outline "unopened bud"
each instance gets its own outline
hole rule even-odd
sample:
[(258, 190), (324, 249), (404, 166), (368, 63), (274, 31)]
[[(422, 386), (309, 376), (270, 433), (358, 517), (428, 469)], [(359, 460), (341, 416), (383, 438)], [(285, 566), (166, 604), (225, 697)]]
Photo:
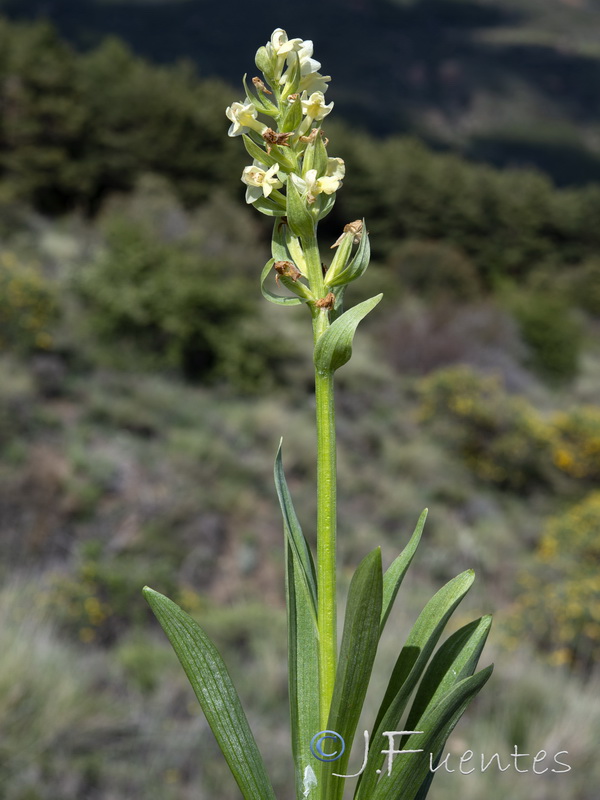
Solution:
[(345, 225), (342, 234), (331, 247), (331, 249), (339, 246), (344, 239), (346, 234), (353, 234), (352, 243), (354, 244), (358, 244), (362, 238), (363, 230), (363, 224), (362, 220), (356, 220)]

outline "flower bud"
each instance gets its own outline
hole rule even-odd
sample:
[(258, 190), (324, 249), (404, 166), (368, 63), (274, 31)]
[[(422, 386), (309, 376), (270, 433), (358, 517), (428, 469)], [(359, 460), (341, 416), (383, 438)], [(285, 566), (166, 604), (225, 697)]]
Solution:
[[(324, 279), (326, 285), (332, 287), (345, 285), (361, 276), (367, 269), (370, 258), (370, 248), (368, 234), (364, 228), (364, 221), (357, 220), (344, 226), (344, 232), (333, 246), (338, 248)], [(352, 247), (358, 240), (358, 248), (353, 259), (348, 263)]]
[(263, 46), (258, 49), (255, 58), (255, 63), (257, 67), (265, 76), (269, 80), (274, 74), (276, 67), (276, 57), (274, 53), (269, 53), (267, 47)]

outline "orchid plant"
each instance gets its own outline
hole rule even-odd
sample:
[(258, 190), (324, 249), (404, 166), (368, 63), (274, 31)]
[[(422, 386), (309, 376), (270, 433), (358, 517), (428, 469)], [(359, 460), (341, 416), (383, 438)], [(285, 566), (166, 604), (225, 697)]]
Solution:
[[(427, 603), (414, 624), (394, 666), (370, 733), (365, 731), (365, 758), (360, 772), (348, 776), (348, 763), (381, 635), (402, 582), (419, 544), (427, 512), (423, 512), (406, 547), (384, 572), (380, 548), (375, 548), (358, 566), (350, 584), (340, 647), (337, 638), (336, 545), (336, 453), (333, 376), (351, 357), (354, 334), (361, 320), (380, 302), (381, 294), (343, 310), (346, 285), (362, 276), (370, 260), (369, 238), (364, 219), (348, 223), (331, 247), (335, 251), (328, 267), (323, 264), (317, 240), (317, 223), (330, 212), (345, 175), (343, 159), (329, 156), (322, 123), (334, 106), (324, 101), (330, 77), (320, 74), (311, 40), (290, 39), (284, 30), (276, 28), (267, 44), (256, 51), (256, 65), (263, 75), (244, 82), (245, 99), (226, 108), (230, 137), (240, 136), (253, 163), (244, 168), (241, 179), (246, 186), (246, 202), (273, 219), (272, 257), (262, 269), (261, 286), (265, 299), (282, 306), (304, 305), (311, 316), (314, 340), (317, 452), (316, 560), (299, 523), (285, 479), (280, 445), (275, 462), (275, 485), (283, 517), (287, 599), (291, 735), (297, 800), (341, 800), (347, 778), (355, 778), (355, 800), (424, 800), (446, 741), (468, 704), (490, 677), (492, 666), (474, 673), (491, 625), (488, 615), (459, 628), (435, 651), (448, 620), (473, 583), (474, 573), (468, 569), (441, 588)], [(169, 599), (146, 586), (144, 593), (178, 656), (245, 800), (270, 800), (276, 796), (224, 661), (198, 624)]]

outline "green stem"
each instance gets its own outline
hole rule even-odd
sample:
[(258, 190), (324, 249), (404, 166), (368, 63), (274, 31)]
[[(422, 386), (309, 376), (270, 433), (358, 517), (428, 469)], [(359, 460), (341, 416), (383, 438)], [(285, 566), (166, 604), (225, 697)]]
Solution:
[(335, 680), (337, 656), (336, 562), (336, 448), (333, 373), (315, 373), (315, 379), (318, 457), (317, 455), (317, 566), (319, 645), (319, 679), (320, 713), (322, 729), (326, 729)]
[[(317, 439), (317, 574), (319, 642), (319, 702), (321, 727), (326, 729), (333, 693), (337, 662), (336, 546), (336, 443), (333, 372), (323, 372), (315, 371), (315, 384)], [(315, 233), (311, 238), (302, 241), (311, 291), (317, 299), (324, 297), (326, 293), (319, 251)], [(329, 326), (329, 315), (327, 309), (313, 307), (313, 327), (315, 344)]]

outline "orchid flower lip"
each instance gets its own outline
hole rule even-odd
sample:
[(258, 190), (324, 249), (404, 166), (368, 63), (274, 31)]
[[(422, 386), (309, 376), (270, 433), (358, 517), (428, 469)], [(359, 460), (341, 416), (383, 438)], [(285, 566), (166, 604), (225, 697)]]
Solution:
[(246, 202), (251, 203), (257, 201), (261, 196), (267, 199), (273, 190), (282, 187), (282, 181), (277, 177), (278, 166), (275, 164), (268, 168), (254, 160), (253, 164), (244, 168), (241, 179), (247, 186), (246, 197)]
[(250, 127), (254, 128), (257, 124), (257, 110), (251, 102), (248, 101), (244, 103), (240, 102), (235, 102), (225, 110), (226, 116), (232, 123), (228, 131), (228, 136), (233, 137), (245, 133)]

